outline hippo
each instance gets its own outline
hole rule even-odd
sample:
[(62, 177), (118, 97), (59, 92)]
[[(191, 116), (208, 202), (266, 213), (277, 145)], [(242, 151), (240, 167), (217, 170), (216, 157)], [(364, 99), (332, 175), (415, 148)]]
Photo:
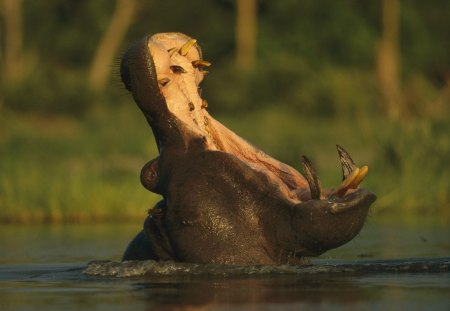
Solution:
[(149, 161), (141, 170), (141, 182), (147, 190), (162, 195), (162, 200), (150, 209), (142, 230), (130, 243), (123, 256), (123, 260), (148, 260), (239, 265), (266, 265), (299, 264), (305, 257), (316, 256), (346, 243), (354, 238), (363, 227), (371, 204), (375, 201), (376, 195), (370, 191), (358, 187), (368, 172), (367, 166), (358, 167), (344, 148), (337, 146), (343, 173), (343, 183), (336, 188), (326, 190), (322, 189), (318, 176), (310, 160), (305, 155), (300, 159), (305, 177), (294, 168), (271, 157), (236, 134), (211, 116), (207, 111), (208, 103), (201, 96), (200, 85), (211, 64), (202, 58), (202, 51), (196, 40), (182, 33), (161, 33), (138, 40), (125, 52), (121, 60), (120, 71), (122, 81), (150, 125), (159, 151), (159, 156)]

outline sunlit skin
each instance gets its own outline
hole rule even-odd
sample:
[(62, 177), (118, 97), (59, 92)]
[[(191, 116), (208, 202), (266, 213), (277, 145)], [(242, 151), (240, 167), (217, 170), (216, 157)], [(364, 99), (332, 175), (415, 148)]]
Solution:
[(358, 234), (364, 223), (370, 206), (377, 197), (369, 191), (358, 188), (368, 171), (366, 166), (358, 168), (345, 150), (338, 145), (344, 176), (344, 182), (335, 189), (322, 190), (315, 170), (308, 158), (303, 157), (302, 164), (306, 178), (295, 169), (269, 156), (234, 133), (212, 117), (207, 110), (208, 104), (200, 95), (199, 86), (211, 64), (203, 59), (197, 41), (181, 33), (163, 33), (144, 38), (133, 45), (122, 58), (121, 71), (122, 80), (146, 118), (153, 131), (160, 155), (145, 165), (141, 172), (141, 181), (148, 190), (162, 195), (163, 199), (149, 213), (143, 229), (130, 244), (124, 256), (124, 260), (139, 259), (172, 260), (186, 262), (231, 264), (273, 264), (300, 263), (304, 256), (315, 256), (346, 243)]

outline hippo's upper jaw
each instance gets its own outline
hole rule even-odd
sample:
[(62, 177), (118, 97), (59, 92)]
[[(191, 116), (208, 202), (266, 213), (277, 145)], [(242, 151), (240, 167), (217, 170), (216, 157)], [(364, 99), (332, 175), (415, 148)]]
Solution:
[(338, 146), (345, 181), (337, 189), (323, 192), (314, 169), (307, 158), (303, 157), (302, 163), (306, 179), (293, 168), (270, 157), (235, 134), (209, 115), (206, 101), (201, 98), (199, 86), (210, 64), (202, 59), (201, 51), (195, 40), (181, 33), (162, 33), (138, 41), (127, 51), (122, 60), (121, 73), (122, 80), (149, 122), (157, 143), (160, 155), (145, 165), (141, 173), (141, 181), (146, 188), (163, 196), (163, 200), (150, 212), (142, 231), (130, 244), (123, 259), (142, 259), (170, 260), (208, 263), (247, 264), (273, 264), (295, 262), (303, 256), (317, 255), (348, 242), (361, 230), (370, 207), (376, 196), (369, 191), (357, 188), (367, 172), (367, 167), (357, 168), (345, 150)]

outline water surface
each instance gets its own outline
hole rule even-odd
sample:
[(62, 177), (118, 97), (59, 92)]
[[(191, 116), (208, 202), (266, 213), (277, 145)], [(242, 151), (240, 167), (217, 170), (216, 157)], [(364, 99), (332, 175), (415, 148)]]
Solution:
[[(128, 278), (106, 277), (91, 277), (81, 273), (90, 260), (119, 260), (127, 243), (140, 228), (139, 224), (112, 224), (106, 225), (13, 226), (3, 225), (0, 229), (0, 306), (1, 310), (190, 310), (249, 310), (346, 309), (350, 308), (365, 309), (450, 310), (450, 273), (348, 273), (311, 275), (301, 274), (274, 274), (256, 275), (248, 274), (224, 276), (216, 275), (186, 275), (152, 276)], [(321, 256), (320, 262), (328, 262), (404, 258), (423, 258), (450, 257), (450, 230), (447, 225), (430, 222), (412, 225), (371, 221), (356, 239), (344, 246)]]

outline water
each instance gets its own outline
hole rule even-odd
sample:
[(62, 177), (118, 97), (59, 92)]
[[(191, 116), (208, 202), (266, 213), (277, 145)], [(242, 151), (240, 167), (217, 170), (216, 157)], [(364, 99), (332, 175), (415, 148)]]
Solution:
[[(127, 243), (138, 230), (141, 225), (105, 225), (23, 226), (1, 226), (0, 231), (0, 310), (211, 310), (271, 310), (326, 309), (341, 310), (351, 308), (357, 309), (416, 310), (450, 310), (450, 273), (403, 273), (387, 272), (365, 273), (322, 273), (316, 274), (294, 273), (287, 274), (274, 271), (264, 274), (242, 272), (237, 274), (216, 273), (181, 274), (173, 273), (128, 278), (89, 276), (82, 273), (90, 260), (109, 260), (118, 261)], [(370, 221), (359, 237), (345, 246), (325, 254), (317, 261), (320, 265), (388, 260), (396, 258), (426, 258), (450, 257), (450, 228), (445, 224), (427, 223), (408, 225)]]

